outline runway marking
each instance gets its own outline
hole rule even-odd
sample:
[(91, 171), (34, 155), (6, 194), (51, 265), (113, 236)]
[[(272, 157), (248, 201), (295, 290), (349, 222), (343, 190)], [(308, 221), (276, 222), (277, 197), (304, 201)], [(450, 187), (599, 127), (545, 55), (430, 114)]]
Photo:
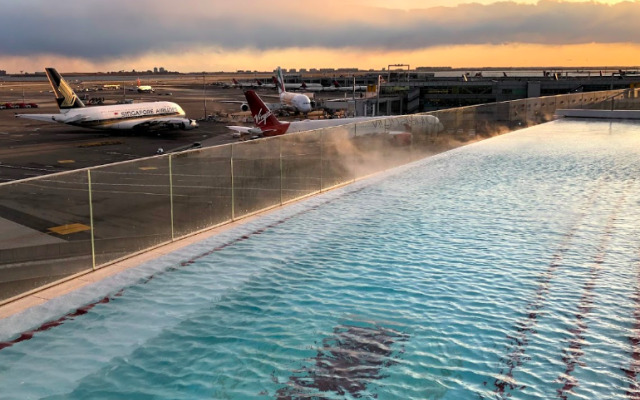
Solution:
[(70, 164), (75, 163), (75, 160), (58, 160), (58, 163), (61, 164)]
[(109, 141), (90, 142), (79, 145), (78, 146), (79, 148), (94, 147), (112, 145), (122, 144), (123, 142), (119, 140), (107, 140)]
[(79, 223), (73, 224), (68, 224), (50, 228), (48, 230), (57, 234), (62, 235), (66, 235), (79, 232), (91, 230), (89, 226)]
[(139, 169), (144, 171), (151, 170), (156, 170), (159, 168), (155, 167), (140, 167)]

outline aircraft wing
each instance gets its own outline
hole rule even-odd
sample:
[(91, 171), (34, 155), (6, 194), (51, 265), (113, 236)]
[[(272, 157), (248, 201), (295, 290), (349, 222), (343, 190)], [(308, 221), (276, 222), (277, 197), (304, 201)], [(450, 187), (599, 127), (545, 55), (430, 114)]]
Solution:
[[(275, 103), (266, 103), (266, 105), (270, 110), (275, 111), (285, 109), (295, 111), (295, 108), (291, 107), (292, 106), (285, 105), (279, 102)], [(233, 104), (239, 104), (241, 105), (240, 109), (243, 111), (249, 111), (249, 107), (246, 101), (232, 100), (219, 100), (218, 102), (222, 103)]]
[(199, 125), (193, 120), (182, 118), (169, 117), (167, 118), (157, 118), (140, 121), (132, 121), (130, 128), (138, 130), (170, 129), (175, 129), (175, 128), (188, 130), (196, 127)]
[(291, 109), (292, 107), (289, 106), (279, 102), (277, 103), (265, 103), (266, 106), (272, 111), (274, 111), (287, 108)]
[(30, 119), (49, 122), (58, 122), (70, 124), (76, 124), (84, 121), (88, 119), (86, 115), (79, 114), (69, 118), (64, 113), (59, 113), (57, 114), (16, 114), (15, 117), (18, 118)]
[(60, 114), (15, 114), (16, 119), (17, 118), (30, 119), (48, 122), (56, 121), (56, 117), (60, 117)]
[(260, 128), (255, 127), (239, 126), (227, 126), (227, 128), (233, 131), (232, 136), (235, 137), (239, 138), (246, 135), (257, 136), (262, 135), (262, 130), (261, 132)]

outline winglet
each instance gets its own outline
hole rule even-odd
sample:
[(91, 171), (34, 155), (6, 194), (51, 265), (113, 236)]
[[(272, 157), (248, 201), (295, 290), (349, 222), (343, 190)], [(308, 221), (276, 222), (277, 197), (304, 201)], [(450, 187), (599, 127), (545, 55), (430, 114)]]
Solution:
[(60, 75), (55, 68), (45, 68), (45, 71), (54, 93), (56, 97), (57, 103), (60, 109), (80, 108), (85, 107), (84, 103), (80, 100), (66, 81)]

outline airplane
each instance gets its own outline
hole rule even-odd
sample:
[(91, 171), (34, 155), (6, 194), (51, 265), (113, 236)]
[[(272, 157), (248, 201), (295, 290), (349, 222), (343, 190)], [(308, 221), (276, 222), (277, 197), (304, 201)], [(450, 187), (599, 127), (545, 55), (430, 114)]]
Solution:
[(232, 84), (229, 86), (236, 88), (251, 88), (256, 87), (256, 83), (250, 82), (240, 82), (234, 78), (232, 78)]
[(337, 89), (333, 84), (328, 86), (324, 86), (320, 84), (312, 84), (310, 83), (308, 84), (304, 82), (300, 84), (300, 90), (302, 90), (306, 92), (333, 92), (337, 91)]
[(285, 83), (284, 85), (286, 90), (292, 90), (313, 91), (322, 91), (323, 88), (321, 84), (317, 83), (307, 83), (303, 81), (304, 82), (298, 83)]
[(137, 91), (140, 93), (150, 93), (154, 92), (154, 90), (151, 86), (147, 85), (141, 85), (140, 79), (138, 77), (137, 82)]
[(245, 96), (255, 122), (256, 127), (236, 126), (226, 126), (234, 132), (232, 136), (241, 138), (246, 137), (254, 138), (275, 136), (287, 133), (306, 131), (328, 127), (336, 126), (376, 119), (386, 118), (384, 117), (360, 117), (314, 120), (308, 120), (288, 122), (280, 122), (254, 90), (246, 90)]
[[(280, 103), (270, 103), (266, 106), (273, 111), (290, 109), (296, 113), (302, 113), (306, 114), (312, 110), (316, 104), (315, 100), (311, 100), (308, 95), (301, 93), (297, 93), (287, 92), (284, 86), (284, 81), (280, 67), (277, 67), (277, 77), (272, 77), (274, 85), (266, 84), (256, 80), (260, 84), (259, 88), (273, 87), (277, 84), (279, 95)], [(231, 100), (224, 100), (223, 103), (241, 103), (240, 109), (245, 112), (250, 110), (250, 105), (246, 102)]]
[(284, 108), (288, 107), (293, 108), (295, 112), (308, 113), (311, 109), (315, 107), (315, 101), (312, 101), (306, 94), (286, 92), (283, 75), (280, 67), (278, 65), (277, 70), (277, 75), (275, 80), (278, 89), (280, 102)]
[(178, 104), (171, 102), (150, 102), (86, 107), (84, 103), (80, 100), (71, 87), (54, 68), (46, 68), (45, 71), (53, 90), (60, 112), (56, 114), (16, 114), (16, 118), (21, 118), (62, 123), (81, 127), (97, 129), (132, 130), (140, 131), (170, 129), (190, 130), (199, 126), (195, 120), (185, 118), (185, 112)]
[(367, 90), (367, 86), (358, 85), (350, 86), (341, 86), (340, 83), (335, 80), (333, 82), (333, 86), (339, 91), (351, 92), (356, 91), (365, 91)]

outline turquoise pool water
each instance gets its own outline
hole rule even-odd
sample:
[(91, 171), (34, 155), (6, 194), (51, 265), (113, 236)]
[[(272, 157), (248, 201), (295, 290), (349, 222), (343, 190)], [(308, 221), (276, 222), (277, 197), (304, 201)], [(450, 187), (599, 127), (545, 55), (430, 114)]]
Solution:
[[(640, 397), (637, 375), (640, 371), (640, 124), (629, 123), (558, 121), (470, 145), (296, 204), (58, 301), (55, 322), (22, 341), (6, 325), (18, 320), (3, 321), (4, 347), (0, 351), (0, 399), (597, 399), (632, 399)], [(79, 312), (72, 306), (74, 297), (93, 296)], [(36, 328), (37, 310), (25, 318)]]

